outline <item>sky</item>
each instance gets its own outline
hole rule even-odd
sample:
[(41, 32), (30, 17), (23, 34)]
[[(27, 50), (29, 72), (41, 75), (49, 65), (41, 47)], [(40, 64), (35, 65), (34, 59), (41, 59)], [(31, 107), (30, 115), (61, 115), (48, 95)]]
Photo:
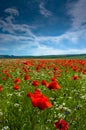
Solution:
[(34, 56), (43, 55), (50, 55), (71, 54), (82, 54), (86, 53), (86, 0), (0, 0), (0, 55), (16, 55), (20, 56), (25, 55), (30, 55)]

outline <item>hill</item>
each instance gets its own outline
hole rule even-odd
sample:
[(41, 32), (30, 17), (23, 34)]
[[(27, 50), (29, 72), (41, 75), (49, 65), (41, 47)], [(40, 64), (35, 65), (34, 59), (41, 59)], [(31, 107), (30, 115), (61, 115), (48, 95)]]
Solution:
[(51, 55), (37, 56), (21, 56), (7, 55), (0, 55), (0, 59), (8, 58), (6, 59), (10, 58), (11, 59), (24, 58), (29, 58), (34, 59), (32, 58), (36, 59), (38, 58), (41, 59), (52, 59), (56, 58), (54, 59), (58, 58), (62, 58), (65, 59), (63, 58), (68, 59), (76, 59), (74, 58), (79, 59), (86, 59), (86, 54), (72, 54), (68, 55)]

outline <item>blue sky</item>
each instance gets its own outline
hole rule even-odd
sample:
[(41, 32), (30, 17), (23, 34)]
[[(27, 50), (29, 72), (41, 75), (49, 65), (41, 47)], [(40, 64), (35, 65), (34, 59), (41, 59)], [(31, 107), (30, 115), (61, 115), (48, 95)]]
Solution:
[(69, 54), (79, 54), (86, 53), (86, 13), (85, 15), (86, 9), (86, 0), (0, 0), (0, 53), (1, 55), (5, 54), (14, 55), (50, 55)]

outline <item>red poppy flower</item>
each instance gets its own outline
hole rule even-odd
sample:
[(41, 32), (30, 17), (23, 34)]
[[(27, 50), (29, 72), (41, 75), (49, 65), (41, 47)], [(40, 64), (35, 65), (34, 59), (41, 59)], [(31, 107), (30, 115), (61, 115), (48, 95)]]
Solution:
[(55, 127), (59, 130), (68, 130), (68, 124), (65, 120), (61, 119), (60, 119), (55, 123)]
[(29, 80), (30, 78), (30, 76), (26, 74), (24, 77), (24, 80)]
[(14, 85), (13, 88), (14, 90), (18, 90), (20, 87), (18, 85)]
[(39, 90), (35, 89), (34, 93), (28, 92), (27, 96), (30, 97), (31, 101), (32, 101), (32, 105), (35, 107), (37, 107), (42, 110), (44, 110), (44, 109), (52, 107), (52, 104), (50, 103), (48, 98), (42, 94)]
[(54, 67), (54, 71), (58, 70), (58, 68)]
[(58, 74), (57, 77), (61, 77), (61, 74)]
[(8, 73), (6, 73), (6, 77), (10, 78), (12, 76)]
[(2, 90), (2, 86), (0, 84), (0, 93)]
[(34, 80), (32, 83), (33, 86), (39, 86), (39, 84), (38, 80)]
[(4, 77), (3, 76), (2, 80), (6, 80), (8, 78)]
[(40, 66), (37, 66), (36, 69), (36, 71), (39, 71), (40, 70)]
[(86, 70), (85, 71), (84, 69), (83, 74), (86, 74)]
[(24, 68), (22, 69), (26, 72), (24, 73), (28, 73), (29, 69), (28, 71), (28, 68)]
[(31, 66), (31, 62), (29, 61), (25, 61), (24, 64), (28, 66)]
[(53, 77), (52, 76), (51, 81), (56, 81), (56, 79), (57, 78)]
[(41, 84), (47, 87), (48, 87), (48, 82), (47, 84), (46, 80), (42, 80)]
[(72, 70), (75, 71), (79, 70), (78, 69), (78, 67), (76, 66), (72, 66)]
[(73, 76), (72, 76), (71, 80), (76, 80), (80, 77), (79, 76), (75, 76), (77, 75)]
[(48, 86), (49, 89), (54, 89), (52, 90), (60, 89), (61, 88), (57, 82), (55, 81), (51, 81)]
[(14, 83), (20, 84), (18, 83), (20, 83), (20, 78), (16, 78), (14, 79)]

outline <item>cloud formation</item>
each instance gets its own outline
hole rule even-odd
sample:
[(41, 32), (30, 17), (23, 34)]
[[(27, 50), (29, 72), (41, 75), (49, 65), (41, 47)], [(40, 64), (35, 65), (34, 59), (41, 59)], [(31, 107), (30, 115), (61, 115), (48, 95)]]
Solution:
[(40, 12), (43, 16), (47, 17), (52, 16), (52, 12), (46, 9), (44, 3), (42, 1), (39, 5)]
[(68, 13), (71, 17), (72, 21), (72, 28), (75, 29), (82, 29), (80, 28), (84, 26), (86, 29), (86, 13), (85, 15), (86, 9), (86, 0), (78, 0), (76, 3), (74, 2), (71, 3), (70, 1), (68, 8)]
[(10, 39), (10, 36), (12, 40), (12, 37), (14, 41), (14, 39), (17, 40), (15, 39), (19, 40), (18, 39), (20, 40), (21, 37), (25, 39), (25, 36), (27, 40), (28, 39), (35, 38), (35, 36), (32, 32), (31, 29), (35, 28), (32, 26), (30, 26), (26, 24), (18, 24), (13, 22), (13, 20), (16, 18), (14, 17), (19, 15), (19, 11), (17, 9), (9, 8), (8, 8), (4, 10), (6, 11), (5, 12), (10, 14), (6, 17), (4, 18), (2, 18), (0, 20), (0, 28), (3, 30), (1, 31), (5, 33), (4, 34), (0, 34), (0, 38), (2, 39), (4, 35)]
[[(31, 26), (27, 24), (19, 24), (16, 20), (16, 16), (17, 18), (20, 14), (20, 12), (16, 9), (12, 8), (8, 8), (3, 11), (9, 15), (5, 17), (2, 17), (0, 20), (0, 28), (2, 32), (0, 34), (0, 43), (1, 41), (4, 45), (7, 43), (9, 43), (14, 44), (12, 48), (12, 54), (19, 55), (19, 54), (31, 55), (46, 55), (53, 54), (51, 55), (64, 54), (76, 54), (85, 53), (86, 51), (86, 47), (85, 49), (83, 42), (83, 49), (78, 49), (78, 47), (76, 49), (76, 45), (78, 46), (82, 43), (80, 43), (80, 39), (85, 39), (86, 42), (86, 16), (84, 12), (86, 11), (85, 7), (86, 3), (86, 0), (79, 0), (76, 2), (69, 2), (67, 6), (67, 16), (68, 14), (71, 18), (71, 26), (65, 33), (60, 35), (61, 36), (42, 36), (44, 35), (38, 36), (34, 33), (33, 32), (34, 29), (38, 29), (34, 26)], [(42, 2), (39, 4), (40, 14), (47, 18), (48, 17), (52, 16), (52, 12), (45, 8), (45, 4)], [(6, 50), (5, 45), (4, 47), (0, 47), (0, 51), (6, 52), (8, 51), (9, 53), (10, 49), (8, 47)], [(67, 41), (69, 46), (65, 45)], [(71, 44), (72, 46), (71, 48), (70, 46)]]
[(17, 9), (13, 8), (7, 8), (7, 10), (6, 8), (4, 12), (10, 14), (11, 15), (18, 16), (19, 15), (19, 11)]

